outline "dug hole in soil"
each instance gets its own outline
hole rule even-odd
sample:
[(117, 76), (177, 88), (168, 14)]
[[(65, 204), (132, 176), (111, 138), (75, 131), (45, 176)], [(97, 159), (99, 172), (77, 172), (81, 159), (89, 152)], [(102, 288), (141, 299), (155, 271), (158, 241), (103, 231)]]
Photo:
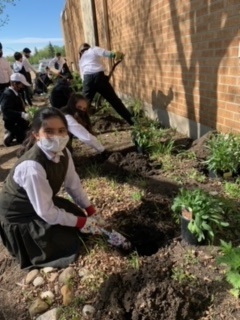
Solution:
[[(150, 161), (147, 155), (137, 153), (131, 139), (130, 128), (120, 119), (107, 115), (103, 115), (94, 122), (94, 130), (98, 132), (102, 142), (110, 153), (106, 155), (95, 155), (93, 151), (74, 140), (74, 147), (73, 158), (79, 175), (83, 181), (89, 176), (88, 166), (96, 166), (104, 177), (114, 178), (120, 186), (126, 181), (134, 186), (140, 178), (145, 180), (146, 189), (138, 206), (134, 206), (129, 210), (115, 210), (113, 214), (107, 217), (109, 224), (124, 235), (133, 244), (130, 251), (118, 250), (122, 257), (129, 257), (135, 253), (137, 259), (135, 265), (126, 270), (110, 274), (102, 284), (91, 303), (97, 309), (93, 319), (100, 320), (178, 320), (191, 319), (195, 320), (226, 319), (240, 319), (238, 303), (227, 292), (228, 287), (224, 281), (219, 279), (219, 269), (215, 264), (214, 259), (217, 253), (217, 247), (191, 247), (182, 242), (180, 236), (180, 226), (173, 221), (170, 208), (174, 197), (179, 189), (179, 185), (164, 175), (161, 162)], [(0, 319), (29, 319), (26, 301), (25, 305), (20, 298), (21, 289), (15, 284), (27, 274), (20, 270), (14, 260), (6, 251), (0, 242)], [(17, 148), (9, 149), (1, 147), (1, 184), (16, 159), (14, 154)], [(99, 185), (99, 195), (95, 200), (96, 208), (102, 208), (105, 204), (101, 196), (101, 185)], [(185, 142), (186, 150), (191, 146), (188, 138), (176, 136)], [(203, 187), (207, 190), (212, 190), (213, 182), (209, 180)], [(190, 161), (188, 165), (190, 169), (198, 163)], [(110, 200), (109, 208), (118, 204)], [(198, 183), (193, 181), (191, 187), (197, 187)], [(185, 172), (187, 168), (181, 168), (180, 173)], [(78, 319), (83, 319), (80, 314)]]

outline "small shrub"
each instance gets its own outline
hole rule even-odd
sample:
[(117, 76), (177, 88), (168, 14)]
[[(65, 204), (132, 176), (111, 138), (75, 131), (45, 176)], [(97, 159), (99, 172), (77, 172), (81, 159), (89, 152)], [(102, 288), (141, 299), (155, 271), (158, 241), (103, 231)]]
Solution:
[(209, 150), (209, 154), (205, 162), (207, 165), (209, 171), (213, 171), (214, 173), (223, 172), (221, 173), (229, 172), (236, 173), (239, 167), (240, 159), (240, 135), (235, 135), (231, 133), (225, 135), (221, 134), (214, 135), (207, 143), (207, 147)]
[(221, 250), (222, 256), (221, 256), (217, 258), (217, 263), (219, 264), (223, 264), (227, 266), (227, 269), (225, 274), (227, 282), (232, 286), (230, 293), (237, 298), (239, 297), (240, 291), (240, 248), (238, 247), (232, 247), (232, 243), (226, 243), (225, 241), (221, 240)]
[(191, 214), (191, 218), (188, 227), (189, 231), (197, 237), (198, 243), (205, 239), (213, 241), (215, 234), (216, 230), (229, 225), (228, 223), (223, 221), (224, 211), (224, 203), (220, 201), (220, 199), (214, 197), (200, 189), (191, 190), (181, 189), (179, 194), (174, 198), (173, 204), (171, 208), (174, 213), (175, 219), (179, 219), (179, 216), (184, 208), (186, 210)]

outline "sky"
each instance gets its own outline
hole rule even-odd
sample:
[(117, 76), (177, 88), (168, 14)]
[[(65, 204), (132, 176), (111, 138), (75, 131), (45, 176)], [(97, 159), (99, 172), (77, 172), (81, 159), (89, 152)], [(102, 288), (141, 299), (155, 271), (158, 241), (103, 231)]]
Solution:
[(17, 51), (21, 51), (27, 46), (34, 54), (34, 47), (40, 49), (48, 45), (50, 41), (54, 45), (63, 46), (63, 37), (61, 27), (61, 13), (64, 8), (65, 0), (15, 0), (16, 5), (7, 4), (1, 18), (5, 18), (8, 14), (8, 22), (4, 26), (0, 27), (0, 41), (3, 46), (3, 56), (13, 55)]

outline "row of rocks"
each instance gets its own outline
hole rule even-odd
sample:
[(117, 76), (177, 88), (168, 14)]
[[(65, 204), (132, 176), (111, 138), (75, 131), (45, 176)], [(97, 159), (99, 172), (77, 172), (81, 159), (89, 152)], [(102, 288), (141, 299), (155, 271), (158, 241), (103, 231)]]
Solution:
[[(24, 280), (24, 286), (27, 287), (32, 286), (39, 289), (48, 283), (52, 284), (53, 290), (46, 290), (38, 293), (38, 297), (34, 299), (28, 309), (30, 314), (31, 318), (33, 318), (40, 314), (42, 314), (35, 319), (38, 320), (57, 320), (60, 312), (60, 308), (55, 308), (48, 310), (55, 301), (55, 296), (59, 296), (61, 293), (62, 301), (62, 305), (66, 306), (70, 305), (73, 300), (75, 296), (73, 287), (71, 284), (71, 279), (74, 279), (77, 275), (75, 270), (73, 267), (69, 267), (60, 272), (55, 269), (51, 267), (46, 267), (40, 270), (34, 269), (29, 272)], [(90, 305), (85, 305), (82, 311), (82, 315), (87, 319), (91, 319), (95, 311), (94, 307)], [(81, 278), (85, 278), (89, 276), (89, 271), (83, 268), (79, 271), (79, 275)]]

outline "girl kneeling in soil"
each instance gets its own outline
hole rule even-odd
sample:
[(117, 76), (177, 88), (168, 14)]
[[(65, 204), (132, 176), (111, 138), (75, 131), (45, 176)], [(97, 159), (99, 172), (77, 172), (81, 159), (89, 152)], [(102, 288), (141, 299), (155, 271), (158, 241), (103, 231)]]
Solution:
[[(79, 177), (76, 172), (70, 152), (65, 147), (69, 139), (67, 123), (65, 117), (59, 110), (52, 108), (42, 108), (35, 114), (30, 133), (23, 146), (23, 154), (11, 170), (4, 184), (0, 197), (0, 233), (3, 243), (11, 254), (19, 261), (21, 268), (32, 268), (49, 266), (62, 268), (73, 262), (77, 258), (82, 244), (81, 233), (101, 234), (96, 218), (92, 217), (95, 211), (82, 187)], [(63, 183), (67, 192), (72, 198), (76, 204), (57, 195)], [(85, 216), (82, 208), (87, 212)]]
[(72, 136), (76, 136), (79, 140), (93, 148), (99, 153), (101, 153), (105, 150), (101, 143), (97, 139), (93, 134), (90, 118), (88, 114), (87, 109), (88, 104), (86, 99), (82, 95), (77, 93), (73, 93), (69, 99), (66, 107), (61, 108), (61, 110), (65, 115), (68, 125), (68, 129), (71, 135), (70, 139), (70, 143), (68, 144), (68, 148), (71, 149)]

